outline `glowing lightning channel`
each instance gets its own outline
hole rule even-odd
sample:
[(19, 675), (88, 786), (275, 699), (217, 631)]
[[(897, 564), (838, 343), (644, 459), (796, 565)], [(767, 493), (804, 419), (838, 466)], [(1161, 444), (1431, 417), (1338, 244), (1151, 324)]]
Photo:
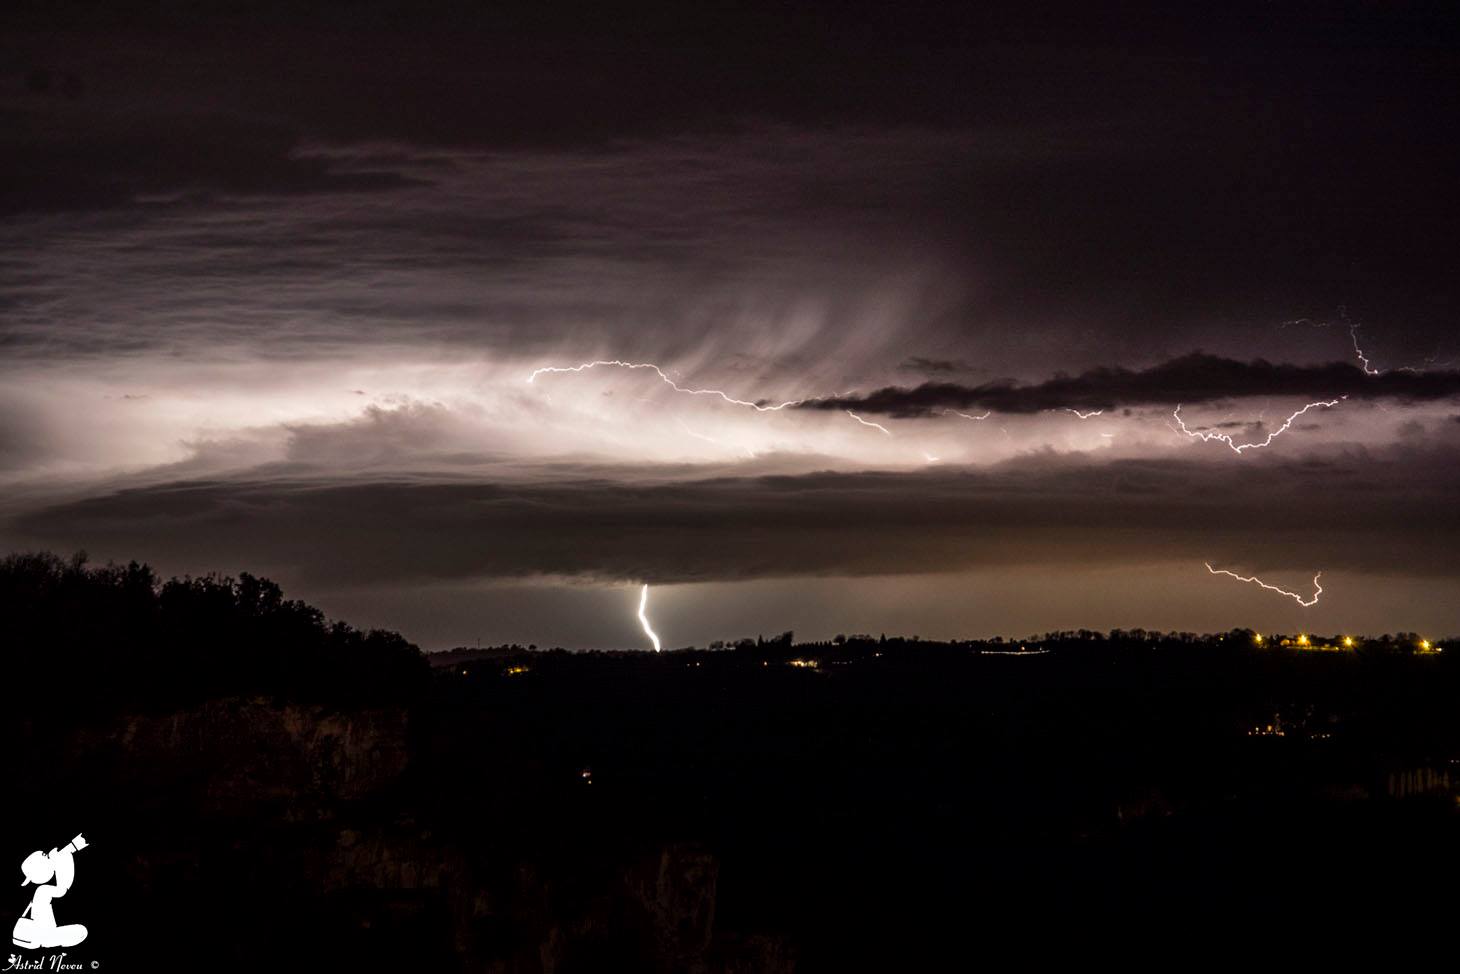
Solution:
[[(1357, 338), (1357, 330), (1359, 325), (1355, 324), (1350, 327), (1351, 337), (1354, 349), (1364, 374), (1368, 376), (1378, 376), (1382, 374), (1381, 370), (1371, 366), (1370, 361), (1358, 345)], [(1396, 368), (1392, 371), (1421, 374), (1425, 371), (1416, 367), (1405, 366)], [(1426, 363), (1431, 363), (1436, 356), (1426, 359)]]
[(1083, 412), (1077, 409), (1065, 407), (1064, 411), (1074, 414), (1081, 420), (1086, 420), (1090, 418), (1102, 415), (1104, 411), (1103, 409)]
[(1318, 602), (1323, 590), (1319, 581), (1322, 572), (1315, 574), (1313, 581), (1315, 590), (1311, 599), (1305, 599), (1299, 594), (1266, 583), (1255, 577), (1242, 576), (1230, 571), (1214, 569), (1209, 563), (1204, 563), (1208, 571), (1215, 575), (1226, 575), (1243, 582), (1256, 584), (1265, 589), (1276, 592), (1292, 599), (1305, 608), (1313, 606)]
[(1280, 427), (1268, 435), (1264, 441), (1241, 444), (1236, 444), (1231, 436), (1218, 432), (1190, 430), (1179, 416), (1181, 404), (1174, 409), (1173, 416), (1180, 428), (1180, 432), (1194, 439), (1200, 439), (1204, 442), (1218, 441), (1224, 443), (1235, 452), (1239, 454), (1249, 449), (1259, 449), (1267, 446), (1277, 437), (1290, 428), (1294, 421), (1309, 410), (1316, 407), (1330, 408), (1339, 404), (1346, 396), (1330, 401), (1320, 401), (1309, 403), (1290, 415)]
[(847, 414), (857, 422), (861, 424), (878, 430), (884, 434), (890, 436), (893, 434), (885, 427), (877, 423), (865, 420), (850, 410), (846, 410)]
[(772, 404), (737, 399), (720, 390), (712, 389), (695, 389), (683, 387), (674, 382), (658, 365), (651, 363), (634, 363), (617, 360), (599, 360), (572, 367), (541, 367), (533, 371), (526, 381), (530, 384), (542, 373), (578, 373), (602, 366), (633, 370), (650, 369), (666, 384), (676, 392), (688, 395), (717, 397), (730, 404), (754, 409), (763, 412), (777, 411), (800, 404), (806, 400), (795, 400)]
[(991, 410), (986, 411), (984, 415), (978, 416), (972, 415), (955, 410), (949, 409), (944, 409), (945, 414), (951, 413), (967, 420), (978, 421), (986, 420), (991, 414)]
[(1376, 368), (1371, 367), (1370, 361), (1361, 349), (1357, 340), (1357, 331), (1359, 326), (1353, 323), (1350, 327), (1350, 331), (1353, 347), (1362, 369), (1365, 375), (1372, 376), (1377, 376), (1382, 373)]
[[(1339, 313), (1342, 320), (1348, 324), (1353, 349), (1362, 371), (1367, 376), (1375, 377), (1382, 374), (1382, 370), (1375, 368), (1358, 343), (1357, 332), (1362, 325), (1358, 322), (1351, 321), (1344, 306), (1340, 306)], [(1283, 322), (1283, 326), (1305, 324), (1315, 327), (1329, 328), (1332, 322), (1321, 322), (1303, 318)], [(1401, 367), (1395, 371), (1418, 373), (1421, 369), (1410, 367)]]
[(652, 628), (646, 615), (646, 610), (649, 587), (647, 583), (642, 585), (638, 616), (641, 626), (652, 642), (655, 653), (661, 651), (661, 643), (659, 638)]

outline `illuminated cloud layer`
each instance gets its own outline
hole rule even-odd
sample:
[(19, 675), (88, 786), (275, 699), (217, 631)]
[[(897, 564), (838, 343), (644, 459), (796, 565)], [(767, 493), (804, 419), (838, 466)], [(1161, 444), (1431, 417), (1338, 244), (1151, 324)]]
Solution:
[[(1141, 48), (1123, 31), (1102, 40), (1071, 23), (1056, 55), (987, 19), (944, 38), (768, 15), (752, 55), (701, 63), (694, 38), (599, 24), (615, 44), (561, 44), (583, 27), (489, 14), (483, 30), (385, 28), (364, 12), (357, 31), (199, 31), (190, 39), (16, 23), (6, 53), (28, 69), (0, 81), (0, 543), (153, 559), (161, 571), (259, 571), (438, 644), (541, 628), (586, 645), (643, 643), (631, 603), (615, 631), (585, 593), (654, 584), (654, 626), (669, 646), (690, 627), (682, 587), (758, 593), (757, 627), (795, 627), (797, 604), (755, 587), (786, 584), (831, 627), (839, 611), (899, 621), (901, 606), (988, 634), (1015, 620), (1138, 613), (1211, 625), (1248, 610), (1249, 585), (1216, 584), (1204, 562), (1293, 588), (1323, 570), (1324, 603), (1292, 612), (1355, 611), (1354, 627), (1393, 628), (1404, 584), (1431, 592), (1455, 579), (1460, 373), (1455, 372), (1453, 152), (1435, 147), (1431, 115), (1453, 71), (1426, 56), (1375, 95), (1349, 55), (1313, 45), (1306, 21), (1273, 35), (1268, 55), (1234, 60), (1215, 31), (1208, 49)], [(935, 609), (997, 588), (1000, 571), (1020, 575), (1022, 588), (969, 617)], [(480, 618), (481, 585), (529, 591)], [(1429, 602), (1435, 618), (1460, 631), (1460, 606)], [(1069, 581), (1102, 576), (1098, 605)], [(1154, 566), (1191, 566), (1164, 591)], [(1358, 575), (1384, 596), (1355, 596)], [(719, 602), (700, 617), (737, 618)]]

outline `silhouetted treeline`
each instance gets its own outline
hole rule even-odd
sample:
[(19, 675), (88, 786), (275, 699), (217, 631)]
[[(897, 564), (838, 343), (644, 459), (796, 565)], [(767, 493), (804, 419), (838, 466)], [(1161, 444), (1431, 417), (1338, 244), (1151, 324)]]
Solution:
[[(67, 560), (49, 552), (13, 554), (0, 559), (0, 613), (6, 637), (0, 669), (13, 686), (60, 685), (67, 699), (126, 697), (129, 702), (173, 703), (212, 696), (254, 693), (285, 697), (346, 702), (400, 695), (418, 684), (427, 667), (418, 649), (394, 631), (360, 631), (342, 622), (329, 623), (322, 611), (300, 600), (286, 599), (277, 583), (253, 575), (185, 577), (161, 581), (146, 564), (93, 566), (82, 552)], [(56, 695), (49, 692), (30, 696), (38, 704)]]

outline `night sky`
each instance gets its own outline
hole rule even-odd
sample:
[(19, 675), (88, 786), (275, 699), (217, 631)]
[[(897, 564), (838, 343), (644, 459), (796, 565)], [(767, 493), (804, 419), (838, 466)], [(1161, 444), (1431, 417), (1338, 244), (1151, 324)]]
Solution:
[[(428, 650), (477, 642), (646, 648), (635, 613), (642, 583), (665, 647), (793, 629), (801, 639), (861, 632), (968, 638), (1079, 628), (1460, 633), (1460, 330), (1456, 330), (1459, 14), (1453, 4), (1237, 3), (1196, 15), (1180, 4), (1018, 5), (1018, 15), (920, 4), (545, 6), (369, 3), (198, 15), (182, 3), (12, 6), (0, 32), (0, 549), (87, 550), (94, 560), (148, 560), (163, 574), (253, 571), (356, 625), (393, 627)], [(1296, 598), (1209, 572), (1206, 563), (1295, 592)]]

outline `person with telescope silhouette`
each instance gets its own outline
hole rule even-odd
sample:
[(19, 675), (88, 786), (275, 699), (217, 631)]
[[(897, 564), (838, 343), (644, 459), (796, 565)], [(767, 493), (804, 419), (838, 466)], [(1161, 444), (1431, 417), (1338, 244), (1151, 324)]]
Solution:
[(53, 900), (66, 894), (74, 880), (74, 853), (88, 846), (84, 836), (79, 834), (63, 848), (32, 852), (23, 862), (21, 868), (25, 876), (22, 886), (36, 884), (32, 900), (15, 924), (12, 938), (15, 945), (26, 949), (76, 946), (87, 937), (87, 928), (80, 924), (57, 925), (52, 907)]

